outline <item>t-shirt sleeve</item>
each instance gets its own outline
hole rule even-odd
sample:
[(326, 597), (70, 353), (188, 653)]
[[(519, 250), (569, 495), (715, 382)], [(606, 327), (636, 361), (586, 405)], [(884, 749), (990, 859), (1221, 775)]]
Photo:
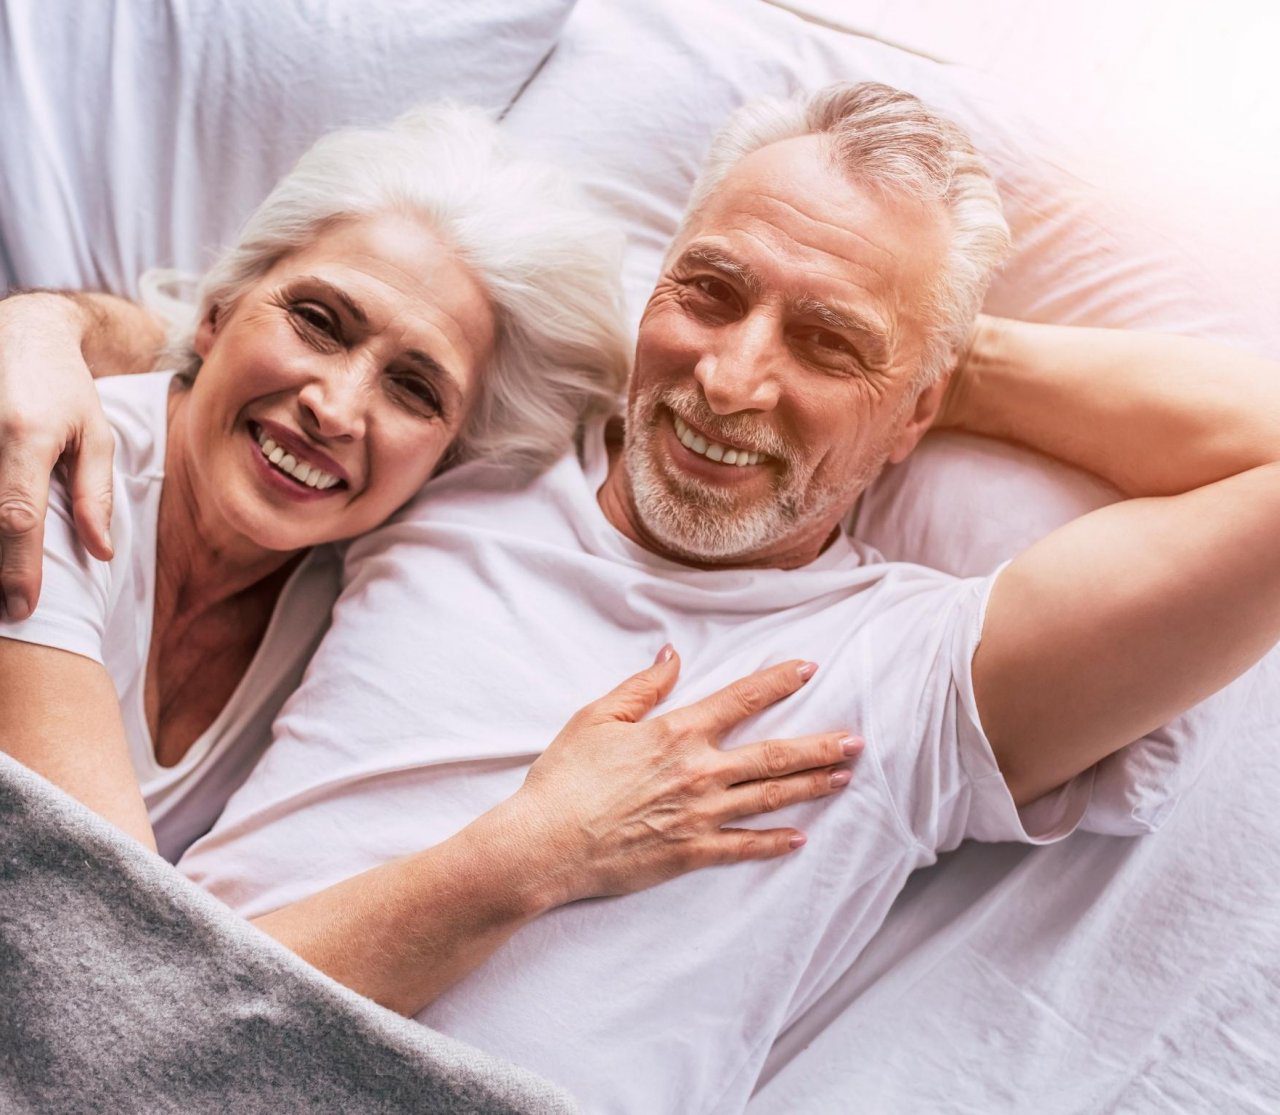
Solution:
[(902, 575), (894, 604), (883, 611), (865, 641), (868, 692), (872, 694), (869, 744), (873, 747), (904, 825), (919, 844), (941, 853), (968, 839), (1046, 844), (1065, 838), (1078, 826), (1090, 802), (1094, 773), (1090, 770), (1020, 810), (1015, 804), (982, 726), (973, 691), (972, 664), (981, 636), (987, 601), (1003, 566), (988, 577), (964, 579)]
[(81, 545), (75, 532), (68, 493), (61, 482), (56, 481), (51, 485), (48, 511), (44, 531), (44, 559), (40, 597), (33, 615), (19, 623), (0, 618), (0, 637), (67, 650), (103, 664), (103, 649), (107, 616), (109, 612), (111, 585), (111, 565), (93, 559)]

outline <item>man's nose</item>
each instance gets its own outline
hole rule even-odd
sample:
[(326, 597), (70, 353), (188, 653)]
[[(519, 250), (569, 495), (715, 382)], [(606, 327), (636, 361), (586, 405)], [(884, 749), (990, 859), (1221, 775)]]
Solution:
[(778, 377), (781, 343), (773, 322), (763, 315), (750, 315), (739, 322), (718, 331), (699, 359), (694, 374), (712, 411), (722, 415), (745, 411), (769, 411), (776, 407), (779, 397)]
[(354, 367), (316, 376), (299, 391), (299, 401), (304, 423), (314, 435), (325, 440), (350, 441), (362, 439), (365, 433), (367, 406), (370, 386)]

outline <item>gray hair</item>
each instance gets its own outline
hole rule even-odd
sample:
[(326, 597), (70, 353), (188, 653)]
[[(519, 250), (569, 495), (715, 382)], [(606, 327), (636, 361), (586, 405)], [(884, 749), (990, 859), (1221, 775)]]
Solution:
[[(197, 292), (201, 317), (213, 306), (226, 309), (283, 258), (302, 248), (335, 223), (392, 210), (421, 214), (478, 279), (491, 302), (497, 325), (493, 352), (482, 371), (479, 396), (446, 461), (450, 465), (478, 457), (531, 468), (549, 464), (571, 444), (576, 427), (592, 414), (615, 411), (626, 380), (630, 357), (620, 290), (621, 237), (591, 212), (573, 184), (559, 170), (516, 156), (497, 126), (481, 110), (442, 103), (412, 111), (387, 126), (338, 130), (318, 140), (245, 223), (237, 241), (205, 274)], [(190, 372), (199, 368), (199, 359), (190, 347), (194, 325), (189, 322), (183, 342)]]
[(1011, 251), (1011, 238), (992, 177), (964, 131), (909, 93), (878, 83), (837, 83), (813, 94), (789, 100), (761, 100), (738, 110), (714, 138), (706, 163), (695, 184), (682, 229), (699, 213), (713, 191), (743, 157), (775, 142), (810, 135), (826, 136), (834, 164), (853, 181), (924, 201), (941, 202), (950, 216), (951, 241), (947, 262), (930, 298), (935, 329), (927, 340), (917, 383), (921, 389), (941, 379), (963, 350), (993, 275)]

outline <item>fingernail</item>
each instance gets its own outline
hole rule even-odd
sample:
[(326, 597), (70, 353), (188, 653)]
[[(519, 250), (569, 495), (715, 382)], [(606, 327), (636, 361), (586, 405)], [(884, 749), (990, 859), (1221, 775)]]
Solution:
[(793, 850), (803, 846), (807, 842), (807, 838), (804, 834), (796, 833), (789, 839), (789, 845)]
[(847, 757), (852, 757), (857, 755), (863, 750), (864, 744), (863, 740), (846, 734), (839, 742), (843, 753)]
[(674, 653), (674, 646), (670, 643), (666, 643), (659, 651), (655, 659), (654, 664), (656, 665), (664, 663), (670, 660)]
[(10, 592), (5, 594), (4, 600), (6, 617), (12, 621), (21, 621), (27, 619), (31, 610), (25, 597), (19, 593)]
[(804, 662), (798, 668), (798, 672), (802, 681), (808, 681), (816, 672), (818, 668), (818, 664), (814, 662)]
[(839, 770), (834, 772), (830, 776), (830, 784), (832, 788), (839, 788), (849, 783), (852, 776), (850, 771), (846, 770)]

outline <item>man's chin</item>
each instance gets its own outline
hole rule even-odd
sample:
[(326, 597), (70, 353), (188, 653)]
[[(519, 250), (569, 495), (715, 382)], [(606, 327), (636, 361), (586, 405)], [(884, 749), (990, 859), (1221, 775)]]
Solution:
[(759, 509), (739, 506), (740, 501), (693, 478), (662, 475), (665, 470), (658, 466), (642, 477), (632, 474), (632, 500), (638, 516), (647, 533), (674, 557), (706, 564), (731, 564), (748, 561), (768, 543), (771, 532)]

